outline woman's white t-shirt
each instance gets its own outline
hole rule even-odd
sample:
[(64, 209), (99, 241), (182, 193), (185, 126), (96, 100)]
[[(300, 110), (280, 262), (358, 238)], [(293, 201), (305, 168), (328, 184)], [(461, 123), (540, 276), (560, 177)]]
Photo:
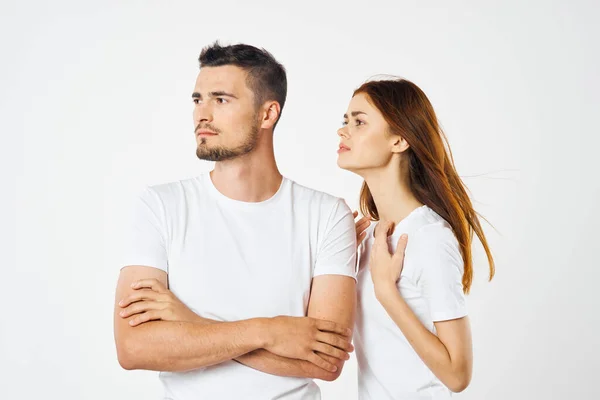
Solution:
[[(421, 360), (403, 334), (375, 297), (373, 284), (368, 263), (374, 239), (373, 235), (376, 224), (372, 224), (362, 245), (358, 278), (358, 306), (354, 340), (358, 364), (359, 400), (407, 399), (449, 399), (452, 394)], [(462, 285), (463, 263), (457, 240), (449, 224), (429, 207), (423, 206), (416, 209), (398, 224), (389, 240), (390, 247), (394, 250), (401, 234), (408, 233), (408, 242), (401, 277), (397, 285), (401, 295), (425, 327), (435, 334), (434, 322), (460, 318), (467, 315)]]

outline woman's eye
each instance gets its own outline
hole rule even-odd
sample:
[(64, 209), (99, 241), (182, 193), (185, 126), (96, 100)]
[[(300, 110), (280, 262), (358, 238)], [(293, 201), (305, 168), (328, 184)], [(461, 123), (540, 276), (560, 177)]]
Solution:
[(346, 121), (342, 121), (341, 125), (344, 126), (345, 126), (349, 123)]
[(357, 126), (362, 125), (364, 125), (364, 121), (357, 119), (355, 121)]

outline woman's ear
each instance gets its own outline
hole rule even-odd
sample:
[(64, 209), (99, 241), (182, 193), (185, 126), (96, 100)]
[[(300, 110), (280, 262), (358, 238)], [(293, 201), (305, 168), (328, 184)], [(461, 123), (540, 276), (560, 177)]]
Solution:
[(408, 143), (403, 137), (399, 136), (395, 136), (393, 139), (392, 150), (393, 153), (401, 153), (405, 151), (410, 147)]
[(269, 129), (273, 128), (276, 122), (278, 121), (281, 110), (279, 103), (275, 101), (271, 101), (273, 102), (268, 102), (263, 105), (263, 111), (262, 115), (261, 128), (265, 129)]

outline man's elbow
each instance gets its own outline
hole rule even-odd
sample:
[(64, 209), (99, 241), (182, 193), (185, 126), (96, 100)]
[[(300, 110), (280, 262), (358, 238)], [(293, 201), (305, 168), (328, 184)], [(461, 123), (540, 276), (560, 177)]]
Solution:
[(325, 381), (332, 382), (336, 380), (341, 375), (341, 371), (337, 370), (339, 371), (333, 372), (327, 372), (320, 377), (315, 377), (316, 379), (320, 379)]
[(328, 371), (322, 370), (324, 372), (319, 375), (321, 376), (316, 376), (313, 378), (319, 379), (330, 382), (332, 382), (339, 378), (342, 372), (343, 367), (344, 363), (343, 361), (340, 361), (335, 363), (335, 364), (337, 368), (335, 372)]
[(123, 355), (122, 353), (118, 353), (118, 361), (121, 367), (126, 370), (134, 370), (138, 369), (137, 367), (134, 359), (128, 355)]
[(140, 369), (138, 357), (135, 355), (141, 353), (135, 349), (135, 346), (131, 338), (120, 338), (116, 340), (117, 355), (118, 361), (121, 367), (126, 370), (131, 370)]

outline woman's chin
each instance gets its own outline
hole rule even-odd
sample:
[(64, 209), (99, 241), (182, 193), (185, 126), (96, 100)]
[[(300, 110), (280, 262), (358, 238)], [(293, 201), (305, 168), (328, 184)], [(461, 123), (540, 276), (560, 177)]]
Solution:
[(344, 162), (344, 160), (340, 160), (338, 157), (337, 164), (340, 169), (346, 170), (351, 172), (355, 172), (356, 168), (354, 168), (354, 166), (347, 162)]
[(338, 167), (345, 170), (349, 170), (348, 169), (347, 163), (343, 162), (338, 156), (337, 163)]

